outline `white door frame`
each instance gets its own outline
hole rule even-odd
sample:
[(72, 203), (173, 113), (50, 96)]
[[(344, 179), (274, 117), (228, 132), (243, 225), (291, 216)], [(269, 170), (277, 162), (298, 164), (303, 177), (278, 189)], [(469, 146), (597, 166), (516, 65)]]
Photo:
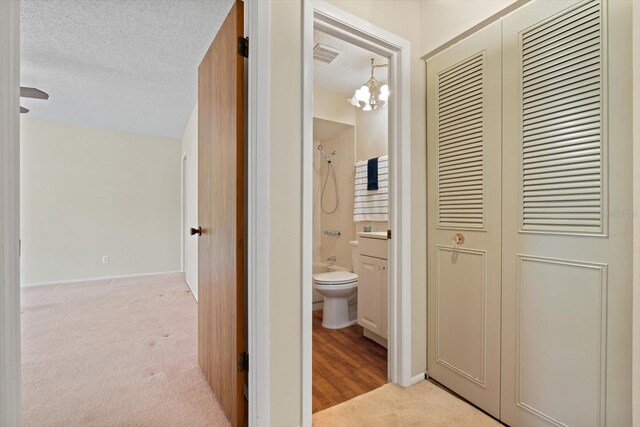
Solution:
[(312, 288), (309, 284), (312, 275), (313, 165), (313, 34), (314, 28), (390, 59), (389, 84), (394, 92), (387, 105), (389, 113), (390, 210), (390, 227), (394, 234), (390, 240), (389, 279), (389, 348), (388, 367), (390, 381), (405, 386), (411, 386), (411, 161), (410, 116), (411, 78), (410, 43), (403, 39), (323, 1), (317, 0), (305, 0), (303, 4), (303, 94), (302, 107), (303, 115), (302, 132), (303, 136), (302, 159), (303, 166), (302, 211), (302, 289), (302, 426), (310, 426), (312, 418)]
[(249, 426), (270, 426), (270, 395), (269, 294), (270, 255), (269, 234), (269, 171), (270, 151), (269, 147), (270, 49), (270, 2), (262, 0), (245, 0), (245, 35), (249, 38), (250, 52), (248, 60), (247, 81), (248, 86), (246, 119), (247, 131), (247, 224), (247, 257), (248, 341), (249, 367), (248, 378)]
[(0, 427), (20, 426), (21, 393), (20, 330), (19, 213), (19, 102), (20, 46), (19, 42), (20, 4), (19, 0), (0, 1), (0, 80), (0, 313)]

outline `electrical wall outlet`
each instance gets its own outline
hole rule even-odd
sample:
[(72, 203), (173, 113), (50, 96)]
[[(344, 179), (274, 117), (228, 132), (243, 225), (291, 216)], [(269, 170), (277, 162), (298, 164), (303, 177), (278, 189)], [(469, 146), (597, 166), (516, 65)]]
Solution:
[(102, 259), (102, 263), (104, 264), (108, 264), (109, 262), (109, 256), (103, 256)]

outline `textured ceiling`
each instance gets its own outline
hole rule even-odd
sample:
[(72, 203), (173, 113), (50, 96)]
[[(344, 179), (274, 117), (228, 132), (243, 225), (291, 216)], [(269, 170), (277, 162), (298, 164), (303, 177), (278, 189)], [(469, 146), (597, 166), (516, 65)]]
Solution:
[[(330, 46), (342, 52), (333, 63), (329, 64), (319, 61), (314, 61), (314, 86), (343, 94), (348, 97), (352, 96), (355, 90), (367, 82), (370, 76), (370, 60), (374, 57), (376, 65), (387, 63), (388, 59), (319, 31), (314, 30), (314, 46), (319, 42)], [(375, 77), (380, 81), (385, 81), (389, 78), (387, 68), (381, 68), (375, 70)]]
[(197, 97), (197, 68), (234, 0), (21, 0), (21, 85), (36, 87), (50, 94), (50, 99), (46, 101), (22, 99), (21, 104), (32, 111), (27, 115), (32, 119), (80, 126), (174, 137), (181, 137)]

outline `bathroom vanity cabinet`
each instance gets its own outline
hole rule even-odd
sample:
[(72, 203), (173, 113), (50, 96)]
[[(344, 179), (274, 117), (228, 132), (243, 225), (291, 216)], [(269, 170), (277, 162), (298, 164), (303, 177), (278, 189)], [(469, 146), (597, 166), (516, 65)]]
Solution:
[(385, 233), (359, 233), (358, 285), (358, 324), (364, 328), (364, 335), (387, 348), (388, 328), (388, 241)]

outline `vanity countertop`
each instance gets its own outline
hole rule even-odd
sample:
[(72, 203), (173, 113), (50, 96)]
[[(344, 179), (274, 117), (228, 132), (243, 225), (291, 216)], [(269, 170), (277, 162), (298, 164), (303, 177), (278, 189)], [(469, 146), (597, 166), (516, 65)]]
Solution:
[(387, 233), (388, 232), (385, 231), (381, 232), (360, 232), (358, 233), (358, 237), (367, 238), (372, 238), (376, 239), (387, 240)]

